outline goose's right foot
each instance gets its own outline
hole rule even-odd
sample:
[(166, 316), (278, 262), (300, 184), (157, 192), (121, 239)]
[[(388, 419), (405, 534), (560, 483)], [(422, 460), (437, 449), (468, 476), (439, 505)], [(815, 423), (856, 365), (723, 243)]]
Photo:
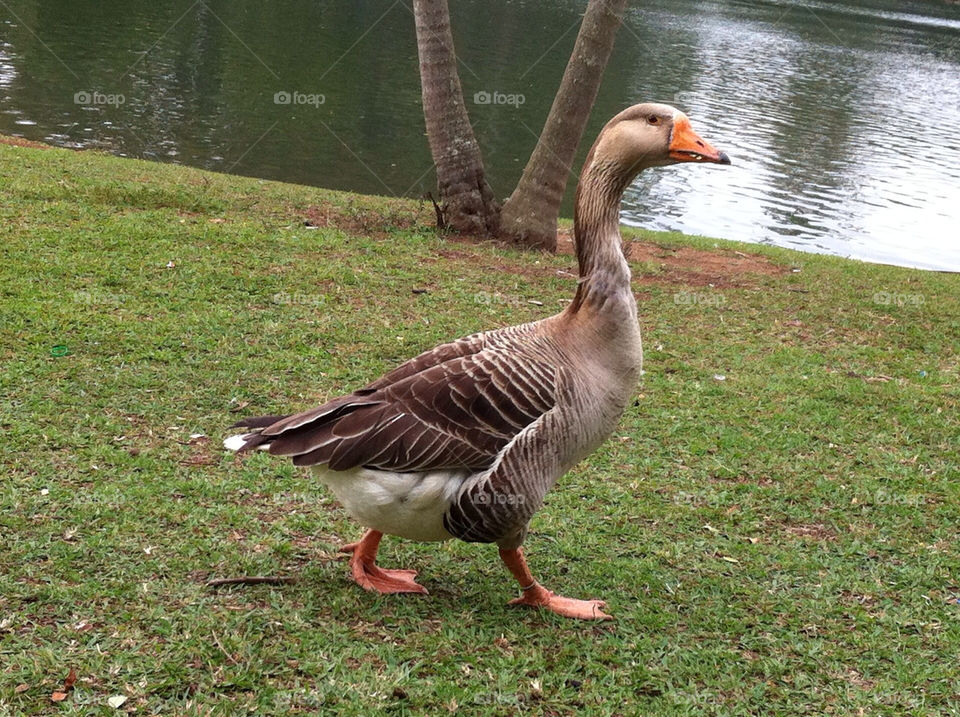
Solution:
[(375, 563), (377, 552), (382, 535), (380, 531), (369, 530), (360, 541), (343, 546), (340, 551), (351, 553), (350, 563), (353, 580), (365, 589), (383, 594), (402, 593), (411, 593), (428, 594), (427, 589), (415, 581), (416, 571), (410, 570), (389, 570), (378, 567)]

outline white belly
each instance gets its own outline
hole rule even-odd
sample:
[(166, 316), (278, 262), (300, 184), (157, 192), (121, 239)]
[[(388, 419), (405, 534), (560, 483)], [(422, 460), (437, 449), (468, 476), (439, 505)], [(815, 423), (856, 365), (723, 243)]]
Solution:
[(313, 471), (318, 478), (329, 487), (349, 514), (362, 525), (384, 533), (420, 541), (438, 541), (453, 538), (443, 527), (443, 516), (462, 484), (472, 473), (468, 471), (437, 471), (422, 473), (397, 473), (361, 468), (345, 471), (331, 471), (325, 466), (314, 466)]

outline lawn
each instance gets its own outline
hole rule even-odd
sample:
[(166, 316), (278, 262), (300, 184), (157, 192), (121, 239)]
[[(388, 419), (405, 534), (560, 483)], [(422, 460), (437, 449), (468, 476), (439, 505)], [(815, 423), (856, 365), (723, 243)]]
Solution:
[[(551, 589), (573, 597), (606, 599), (616, 621), (596, 625), (506, 606), (517, 588), (490, 545), (383, 542), (383, 565), (418, 569), (430, 596), (376, 596), (351, 583), (337, 548), (362, 532), (309, 474), (268, 455), (230, 456), (219, 447), (228, 425), (242, 416), (302, 409), (357, 387), (421, 350), (474, 331), (538, 318), (559, 310), (575, 289), (575, 262), (569, 254), (534, 254), (438, 236), (429, 225), (433, 208), (410, 201), (358, 196), (86, 153), (0, 145), (0, 715), (67, 714), (534, 714), (661, 715), (744, 714), (960, 714), (960, 474), (960, 278), (770, 248), (675, 235), (628, 231), (646, 350), (643, 381), (612, 440), (561, 480), (533, 521), (527, 547), (532, 571)], [(297, 576), (293, 584), (209, 588), (206, 580), (244, 574)], [(61, 702), (51, 701), (73, 669), (77, 681)]]

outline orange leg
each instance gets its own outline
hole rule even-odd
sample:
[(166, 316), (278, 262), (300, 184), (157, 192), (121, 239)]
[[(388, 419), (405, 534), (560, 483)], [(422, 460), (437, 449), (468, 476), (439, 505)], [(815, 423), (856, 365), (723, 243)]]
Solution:
[(427, 590), (421, 585), (415, 582), (416, 570), (387, 570), (376, 566), (375, 561), (382, 533), (374, 530), (368, 530), (360, 541), (343, 546), (340, 551), (351, 553), (350, 563), (353, 579), (364, 589), (384, 594), (393, 593), (416, 593), (427, 594)]
[(579, 619), (612, 620), (612, 616), (603, 612), (601, 608), (605, 607), (606, 603), (600, 600), (578, 600), (559, 596), (541, 586), (532, 576), (524, 558), (522, 548), (508, 550), (500, 549), (500, 557), (520, 584), (523, 593), (522, 597), (511, 600), (509, 604), (525, 605), (544, 608), (562, 616)]

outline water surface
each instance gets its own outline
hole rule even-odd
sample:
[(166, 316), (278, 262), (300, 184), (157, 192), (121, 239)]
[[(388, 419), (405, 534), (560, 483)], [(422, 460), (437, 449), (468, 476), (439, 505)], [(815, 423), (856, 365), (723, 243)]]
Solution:
[[(731, 155), (733, 167), (684, 166), (645, 172), (626, 195), (623, 219), (628, 224), (794, 247), (904, 265), (960, 271), (960, 5), (943, 2), (819, 2), (812, 0), (678, 0), (667, 8), (632, 8), (621, 30), (577, 163), (608, 116), (639, 100), (663, 100), (685, 109), (702, 135)], [(253, 2), (249, 0), (98, 0), (5, 0), (0, 3), (0, 132), (72, 147), (95, 147), (121, 154), (267, 178), (380, 194), (420, 196), (435, 186), (421, 111), (413, 19), (406, 2), (384, 0)], [(511, 192), (536, 141), (571, 49), (584, 1), (459, 0), (451, 5), (462, 83), (493, 187), (501, 197)], [(563, 213), (571, 214), (572, 181)], [(505, 101), (482, 103), (496, 92)]]

